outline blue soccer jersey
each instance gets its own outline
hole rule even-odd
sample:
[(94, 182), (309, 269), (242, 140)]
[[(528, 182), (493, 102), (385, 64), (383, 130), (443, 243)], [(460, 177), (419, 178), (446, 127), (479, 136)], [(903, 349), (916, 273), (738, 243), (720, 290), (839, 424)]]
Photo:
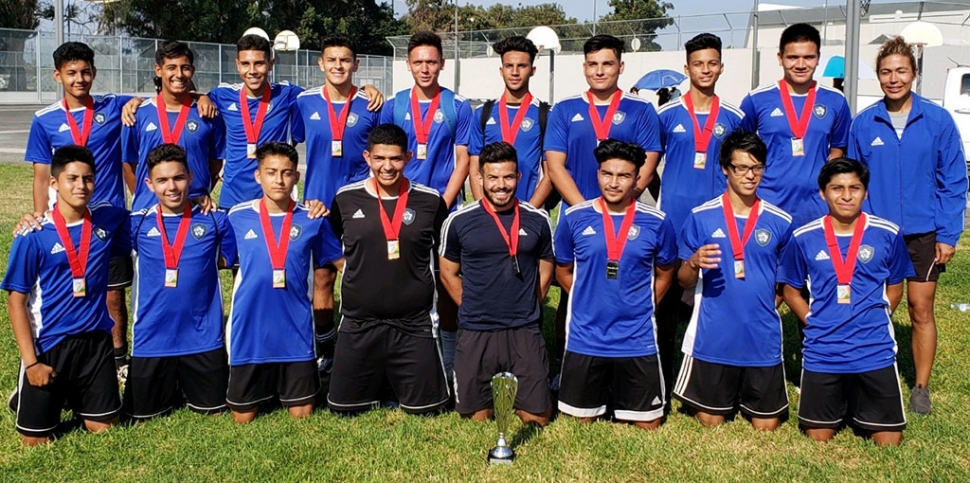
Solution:
[[(897, 348), (890, 316), (887, 286), (901, 283), (907, 277), (915, 275), (903, 238), (895, 224), (874, 216), (868, 215), (850, 285), (850, 303), (842, 304), (837, 301), (837, 278), (823, 228), (823, 218), (817, 219), (795, 230), (784, 252), (780, 281), (797, 289), (807, 286), (811, 296), (803, 349), (803, 367), (809, 371), (827, 373), (859, 373), (883, 368), (893, 365)], [(836, 235), (843, 260), (850, 245), (851, 235)]]
[[(720, 101), (716, 120), (711, 131), (703, 162), (696, 162), (695, 123), (683, 100), (690, 92), (676, 100), (661, 107), (658, 113), (660, 125), (660, 135), (664, 159), (662, 169), (660, 199), (657, 206), (667, 215), (675, 229), (679, 231), (692, 209), (726, 191), (726, 179), (721, 169), (719, 153), (723, 139), (740, 125), (743, 114), (738, 108)], [(703, 131), (709, 118), (709, 112), (696, 112), (697, 121)]]
[[(223, 181), (218, 206), (228, 209), (241, 202), (262, 197), (262, 190), (254, 178), (254, 173), (257, 167), (257, 159), (247, 157), (247, 136), (243, 121), (240, 94), (245, 87), (240, 83), (234, 84), (222, 84), (206, 94), (218, 108), (225, 127), (225, 162), (223, 172)], [(303, 131), (295, 108), (296, 98), (304, 89), (284, 81), (270, 84), (271, 91), (270, 98), (256, 144), (259, 146), (268, 142), (303, 142)], [(250, 116), (250, 125), (254, 126), (261, 98), (247, 97), (247, 104)]]
[[(540, 145), (542, 137), (539, 121), (540, 100), (533, 98), (520, 124), (511, 128), (515, 134), (514, 145), (518, 156), (518, 168), (521, 173), (521, 178), (517, 186), (516, 196), (520, 201), (529, 202), (537, 186), (542, 175), (542, 162), (544, 158)], [(503, 141), (499, 101), (496, 101), (488, 115), (483, 133), (481, 123), (484, 106), (476, 109), (473, 118), (472, 133), (468, 147), (469, 155), (479, 156), (484, 145)], [(508, 123), (511, 125), (522, 107), (518, 105), (509, 105), (505, 107)]]
[[(227, 333), (230, 365), (309, 361), (315, 359), (312, 301), (313, 269), (343, 257), (340, 244), (325, 218), (308, 219), (308, 209), (298, 204), (293, 214), (285, 265), (285, 288), (274, 288), (274, 272), (265, 235), (260, 220), (259, 199), (239, 204), (230, 211), (229, 218), (237, 244), (239, 267), (234, 284)], [(284, 219), (284, 213), (270, 214), (270, 220), (278, 243)]]
[[(655, 338), (653, 278), (654, 265), (665, 266), (676, 262), (677, 250), (674, 229), (662, 212), (642, 203), (637, 203), (635, 218), (629, 232), (619, 263), (618, 278), (607, 279), (607, 249), (602, 214), (595, 200), (588, 200), (566, 210), (559, 222), (554, 239), (557, 264), (574, 264), (573, 284), (570, 293), (567, 317), (567, 350), (584, 355), (613, 358), (646, 356), (657, 353)], [(619, 231), (624, 214), (612, 215), (614, 229)]]
[[(132, 97), (108, 94), (106, 95), (92, 96), (94, 105), (90, 132), (86, 145), (94, 155), (96, 171), (95, 186), (91, 202), (106, 201), (117, 207), (125, 207), (125, 190), (122, 172), (121, 113), (124, 106)], [(36, 112), (32, 121), (27, 143), (25, 158), (27, 162), (50, 165), (53, 151), (62, 146), (76, 144), (67, 115), (60, 101)], [(69, 114), (75, 119), (79, 134), (83, 127), (85, 109), (72, 109)]]
[[(601, 193), (598, 182), (598, 165), (593, 153), (598, 144), (593, 122), (590, 118), (589, 105), (585, 94), (564, 99), (555, 105), (550, 114), (550, 122), (545, 140), (545, 150), (567, 154), (566, 167), (582, 196), (587, 200), (599, 197)], [(661, 152), (659, 119), (652, 105), (644, 99), (624, 93), (617, 110), (610, 121), (609, 137), (622, 141), (636, 143), (649, 152)], [(605, 116), (609, 105), (596, 105), (599, 117)]]
[[(408, 135), (409, 149), (412, 153), (412, 161), (405, 167), (404, 176), (413, 182), (433, 188), (440, 194), (444, 193), (456, 166), (455, 146), (468, 146), (471, 132), (472, 114), (469, 102), (463, 97), (453, 94), (454, 102), (453, 110), (457, 118), (454, 124), (454, 135), (446, 117), (445, 108), (439, 104), (438, 109), (432, 114), (433, 118), (428, 136), (426, 159), (418, 159), (418, 144), (415, 132), (414, 114), (409, 103), (400, 125)], [(380, 123), (398, 123), (394, 120), (399, 117), (395, 115), (395, 102), (391, 101), (384, 104), (381, 112)], [(426, 121), (431, 101), (419, 101), (420, 118), (418, 122)], [(455, 206), (462, 204), (458, 201)], [(442, 91), (449, 90), (442, 87)]]
[[(334, 138), (330, 120), (330, 105), (324, 97), (322, 91), (323, 87), (317, 87), (301, 93), (297, 100), (298, 115), (306, 129), (306, 138), (307, 164), (303, 198), (309, 200), (319, 200), (329, 207), (338, 189), (348, 184), (365, 179), (369, 176), (370, 170), (363, 156), (367, 146), (367, 138), (372, 129), (379, 124), (380, 113), (367, 111), (368, 96), (360, 89), (350, 102), (350, 111), (346, 116), (345, 125), (340, 148), (342, 156), (334, 156), (332, 143)], [(332, 102), (334, 113), (339, 119), (347, 105), (345, 101)]]
[[(212, 183), (209, 161), (223, 159), (225, 147), (225, 133), (221, 116), (208, 120), (201, 118), (194, 101), (177, 142), (186, 150), (188, 163), (192, 176), (189, 196), (194, 197), (210, 194)], [(136, 174), (136, 188), (132, 202), (132, 211), (138, 211), (149, 208), (157, 203), (157, 197), (149, 189), (143, 181), (148, 178), (147, 157), (150, 151), (164, 142), (157, 111), (156, 98), (153, 97), (142, 104), (136, 112), (136, 122), (134, 126), (124, 128), (122, 141), (124, 156), (123, 160), (128, 163), (137, 163)], [(174, 131), (179, 111), (167, 111), (169, 129)]]
[[(744, 278), (735, 278), (733, 249), (723, 209), (723, 197), (718, 197), (693, 209), (685, 221), (679, 243), (679, 259), (687, 261), (701, 247), (708, 244), (719, 244), (722, 255), (718, 268), (702, 270), (695, 288), (693, 313), (682, 346), (684, 353), (706, 362), (735, 366), (762, 367), (773, 366), (782, 363), (782, 332), (781, 321), (775, 307), (775, 289), (782, 250), (790, 235), (791, 216), (767, 202), (761, 202), (750, 239), (744, 246)], [(738, 237), (743, 237), (749, 216), (734, 216)]]
[[(167, 357), (201, 353), (223, 347), (223, 303), (217, 262), (220, 256), (231, 262), (235, 259), (236, 243), (225, 212), (213, 211), (205, 216), (197, 206), (192, 209), (192, 216), (177, 265), (177, 282), (174, 287), (166, 286), (166, 263), (163, 251), (162, 227), (157, 224), (157, 205), (148, 210), (131, 214), (130, 224), (135, 274), (132, 287), (132, 355), (138, 357)], [(162, 218), (169, 246), (173, 246), (183, 216), (165, 214)]]
[[(746, 96), (740, 106), (745, 115), (740, 127), (757, 133), (769, 148), (765, 172), (758, 190), (759, 197), (779, 207), (792, 215), (797, 226), (829, 212), (818, 193), (817, 176), (822, 166), (827, 162), (831, 148), (845, 148), (848, 144), (848, 134), (852, 116), (842, 92), (830, 87), (816, 84), (815, 97), (806, 132), (800, 144), (803, 155), (794, 156), (793, 140), (795, 136), (789, 123), (797, 124), (799, 118), (789, 119), (778, 84), (777, 83), (754, 90)], [(790, 94), (796, 116), (801, 116), (808, 96)]]
[[(110, 332), (114, 324), (107, 311), (105, 302), (108, 280), (108, 266), (111, 256), (124, 256), (130, 251), (127, 227), (128, 212), (103, 201), (89, 205), (92, 226), (89, 253), (84, 277), (86, 292), (85, 297), (74, 297), (73, 292), (73, 276), (65, 248), (60, 239), (54, 223), (49, 215), (41, 221), (42, 229), (15, 237), (10, 252), (7, 271), (0, 286), (3, 290), (28, 294), (27, 309), (37, 354), (48, 351), (68, 336), (95, 331)], [(79, 253), (81, 244), (82, 221), (66, 225), (75, 249)]]

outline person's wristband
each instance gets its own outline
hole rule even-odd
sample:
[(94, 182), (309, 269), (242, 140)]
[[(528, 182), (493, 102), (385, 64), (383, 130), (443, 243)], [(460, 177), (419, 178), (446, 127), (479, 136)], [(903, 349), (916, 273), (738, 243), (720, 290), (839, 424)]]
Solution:
[(39, 364), (41, 364), (42, 363), (38, 360), (31, 364), (26, 366), (24, 370), (28, 370), (33, 367)]

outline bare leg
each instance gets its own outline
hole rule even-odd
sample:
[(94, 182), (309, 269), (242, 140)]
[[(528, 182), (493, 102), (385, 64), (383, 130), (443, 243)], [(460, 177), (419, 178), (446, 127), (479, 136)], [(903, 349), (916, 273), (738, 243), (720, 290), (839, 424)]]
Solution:
[(936, 282), (907, 282), (909, 316), (912, 323), (912, 350), (915, 368), (917, 387), (928, 387), (932, 368), (935, 357), (937, 342), (937, 331), (933, 309), (936, 287)]

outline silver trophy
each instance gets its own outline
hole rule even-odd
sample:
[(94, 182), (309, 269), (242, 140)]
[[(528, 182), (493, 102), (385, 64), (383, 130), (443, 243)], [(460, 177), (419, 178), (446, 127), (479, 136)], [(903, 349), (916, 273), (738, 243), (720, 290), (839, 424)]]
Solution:
[(491, 465), (512, 463), (515, 457), (515, 452), (508, 444), (506, 437), (510, 423), (514, 415), (514, 406), (518, 385), (517, 377), (509, 372), (501, 372), (492, 377), (492, 391), (494, 407), (494, 415), (499, 433), (496, 446), (489, 451), (488, 460)]

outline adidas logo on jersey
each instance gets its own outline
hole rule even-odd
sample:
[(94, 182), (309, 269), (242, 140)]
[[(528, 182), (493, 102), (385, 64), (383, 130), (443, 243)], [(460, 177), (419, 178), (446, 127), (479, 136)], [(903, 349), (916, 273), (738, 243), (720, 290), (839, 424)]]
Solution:
[(486, 125), (493, 125), (497, 124), (494, 118), (492, 117), (490, 117), (486, 123)]
[(654, 396), (656, 397), (652, 400), (651, 405), (657, 406), (655, 405), (660, 405), (662, 402), (658, 396)]
[(244, 239), (247, 240), (254, 239), (258, 238), (258, 237), (255, 232), (251, 229), (245, 234)]
[(318, 112), (315, 111), (309, 118), (311, 120), (321, 120), (321, 118)]
[(571, 120), (571, 122), (580, 122), (584, 120), (584, 119), (581, 114), (578, 113), (574, 115), (574, 116)]
[(158, 129), (156, 125), (152, 122), (149, 122), (145, 129), (145, 132), (149, 132), (154, 131)]
[(587, 226), (585, 230), (581, 234), (585, 236), (595, 235), (597, 233), (596, 232), (591, 226)]
[(784, 113), (778, 108), (777, 107), (770, 113), (770, 117), (784, 117)]
[(726, 235), (721, 228), (719, 228), (712, 234), (712, 238), (726, 238)]
[(55, 254), (60, 253), (65, 251), (65, 248), (58, 242), (56, 242), (54, 246), (52, 248), (50, 252), (51, 254)]
[(407, 121), (411, 120), (411, 117), (409, 112), (407, 113), (405, 113), (405, 115), (404, 120)]
[(815, 260), (817, 261), (830, 260), (829, 256), (824, 250), (820, 250), (816, 256), (815, 255)]
[(365, 218), (365, 216), (361, 209), (359, 209), (352, 215), (352, 219), (361, 219)]
[(682, 124), (678, 124), (673, 130), (674, 133), (685, 133), (686, 131)]
[(152, 227), (148, 233), (145, 235), (148, 237), (159, 237), (162, 235), (156, 227)]
[(236, 103), (233, 103), (228, 106), (227, 110), (232, 111), (238, 111), (238, 107)]
[(520, 236), (528, 236), (526, 231), (524, 229), (520, 228), (519, 233)]
[(70, 131), (70, 127), (63, 123), (59, 126), (58, 132), (61, 132)]
[(885, 144), (884, 143), (878, 135), (871, 143), (871, 146), (882, 146)]

